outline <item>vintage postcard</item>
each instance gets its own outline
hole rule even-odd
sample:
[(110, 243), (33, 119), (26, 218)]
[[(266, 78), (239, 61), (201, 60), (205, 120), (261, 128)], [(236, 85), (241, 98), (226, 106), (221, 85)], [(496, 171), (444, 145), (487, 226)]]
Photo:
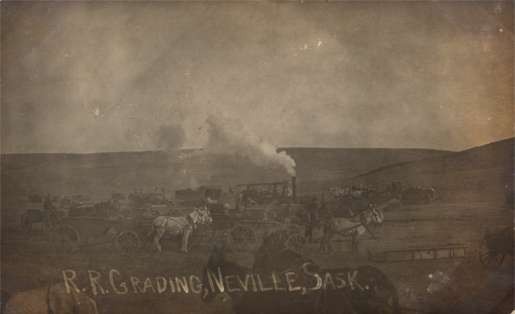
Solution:
[(157, 313), (204, 314), (509, 314), (514, 310), (513, 123), (514, 68), (513, 1), (292, 1), (1, 1), (1, 243), (1, 314), (132, 314)]

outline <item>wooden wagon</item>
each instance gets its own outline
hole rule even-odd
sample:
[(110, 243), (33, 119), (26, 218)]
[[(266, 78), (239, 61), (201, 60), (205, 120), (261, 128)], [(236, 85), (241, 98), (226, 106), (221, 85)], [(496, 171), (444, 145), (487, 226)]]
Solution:
[(52, 230), (53, 234), (51, 238), (58, 248), (67, 253), (72, 253), (88, 247), (105, 245), (109, 245), (115, 248), (122, 254), (131, 254), (135, 252), (140, 248), (142, 243), (137, 231), (136, 231), (141, 222), (130, 219), (98, 218), (100, 217), (77, 217), (73, 218), (69, 217), (61, 220)]
[(233, 250), (239, 251), (254, 250), (260, 243), (264, 236), (280, 230), (285, 231), (288, 236), (284, 238), (285, 244), (290, 248), (298, 251), (304, 243), (303, 228), (299, 225), (276, 220), (274, 217), (267, 217), (267, 211), (261, 208), (247, 209), (243, 211), (232, 210), (224, 212), (220, 212), (212, 211), (212, 215), (213, 221), (212, 225), (199, 231), (191, 237), (194, 244), (199, 242), (203, 243), (215, 240), (219, 240), (223, 241)]
[(288, 230), (289, 237), (285, 240), (291, 248), (298, 248), (303, 242), (302, 226), (296, 225), (289, 219), (294, 211), (295, 190), (294, 183), (287, 181), (241, 184), (236, 186), (227, 193), (223, 193), (220, 187), (200, 187), (195, 190), (182, 190), (176, 191), (176, 200), (179, 205), (186, 205), (193, 206), (206, 201), (214, 222), (209, 226), (200, 226), (198, 231), (192, 235), (192, 244), (204, 243), (216, 240), (222, 240), (231, 248), (235, 250), (252, 250), (258, 246), (264, 236), (278, 230)]

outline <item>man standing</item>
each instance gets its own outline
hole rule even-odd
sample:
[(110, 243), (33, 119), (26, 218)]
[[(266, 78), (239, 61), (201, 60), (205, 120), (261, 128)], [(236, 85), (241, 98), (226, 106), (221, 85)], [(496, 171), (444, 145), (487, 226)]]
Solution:
[(332, 247), (331, 241), (334, 235), (335, 229), (334, 221), (332, 213), (330, 211), (326, 211), (324, 215), (322, 217), (322, 228), (323, 234), (320, 243), (320, 251), (324, 253), (332, 253), (333, 250)]
[(50, 194), (46, 194), (43, 204), (43, 208), (45, 212), (46, 218), (45, 216), (46, 223), (48, 227), (53, 227), (55, 224), (57, 220), (57, 214), (51, 198)]
[(317, 214), (319, 209), (318, 203), (316, 197), (313, 197), (309, 203), (305, 206), (305, 238), (306, 242), (312, 242), (313, 240), (313, 230), (316, 226), (318, 218)]

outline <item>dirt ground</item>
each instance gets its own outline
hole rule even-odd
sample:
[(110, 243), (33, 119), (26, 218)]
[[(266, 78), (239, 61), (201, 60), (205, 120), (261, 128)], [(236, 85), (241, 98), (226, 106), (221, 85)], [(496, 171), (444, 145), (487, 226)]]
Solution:
[[(367, 235), (360, 240), (358, 255), (351, 254), (349, 241), (338, 241), (334, 243), (335, 252), (328, 254), (319, 253), (318, 243), (307, 244), (303, 252), (321, 266), (326, 268), (371, 264), (383, 270), (396, 286), (404, 313), (462, 313), (491, 313), (502, 302), (505, 295), (511, 293), (513, 284), (513, 262), (509, 257), (499, 267), (487, 268), (478, 262), (477, 249), (486, 230), (496, 230), (503, 226), (510, 226), (513, 222), (512, 210), (494, 203), (435, 203), (423, 205), (406, 205), (386, 211), (384, 224), (375, 230), (376, 240)], [(2, 230), (2, 290), (11, 295), (17, 292), (46, 285), (50, 282), (62, 282), (62, 270), (69, 269), (76, 271), (83, 290), (97, 301), (100, 313), (169, 313), (172, 309), (178, 313), (230, 313), (230, 301), (221, 299), (207, 307), (196, 293), (149, 293), (120, 295), (113, 293), (93, 296), (91, 287), (83, 279), (91, 269), (102, 274), (104, 280), (111, 269), (117, 269), (121, 277), (127, 280), (131, 275), (143, 279), (160, 275), (173, 276), (199, 275), (207, 261), (210, 243), (194, 246), (190, 253), (179, 253), (176, 245), (170, 242), (165, 245), (165, 252), (158, 254), (148, 248), (133, 256), (122, 255), (110, 244), (87, 247), (71, 254), (57, 252), (44, 234), (36, 231), (29, 235), (19, 232), (13, 227)], [(460, 245), (467, 246), (466, 258), (374, 263), (369, 260), (369, 254), (376, 254), (387, 250), (438, 247)], [(253, 261), (252, 251), (228, 252), (228, 259), (250, 267)]]

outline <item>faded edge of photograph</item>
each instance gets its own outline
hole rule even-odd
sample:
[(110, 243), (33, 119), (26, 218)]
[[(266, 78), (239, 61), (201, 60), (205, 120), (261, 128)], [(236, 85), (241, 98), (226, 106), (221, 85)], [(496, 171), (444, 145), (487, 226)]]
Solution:
[(295, 1), (168, 1), (128, 2), (1, 1), (1, 76), (0, 312), (10, 314), (122, 314), (163, 313), (214, 314), (508, 314), (514, 311), (513, 269), (514, 123), (513, 118), (514, 70), (513, 1)]

